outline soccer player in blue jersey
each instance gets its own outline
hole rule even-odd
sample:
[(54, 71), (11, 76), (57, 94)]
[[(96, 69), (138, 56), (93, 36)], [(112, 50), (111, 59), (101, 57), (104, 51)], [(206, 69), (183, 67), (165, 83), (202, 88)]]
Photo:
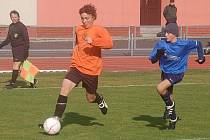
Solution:
[(190, 40), (184, 40), (177, 38), (179, 35), (179, 31), (178, 27), (176, 23), (168, 23), (170, 24), (166, 25), (165, 32), (166, 39), (158, 41), (150, 54), (149, 59), (152, 63), (155, 63), (159, 61), (160, 70), (162, 71), (161, 77), (161, 81), (157, 86), (157, 91), (165, 103), (166, 107), (165, 115), (169, 114), (168, 115), (169, 120), (169, 124), (168, 129), (175, 129), (176, 122), (180, 119), (179, 118), (176, 114), (175, 109), (175, 103), (171, 96), (173, 91), (173, 88), (174, 84), (179, 83), (183, 79), (185, 71), (187, 70), (188, 57), (191, 51), (197, 49), (198, 55), (198, 59), (196, 60), (199, 64), (203, 64), (205, 61), (205, 57), (203, 51), (202, 45), (200, 41)]

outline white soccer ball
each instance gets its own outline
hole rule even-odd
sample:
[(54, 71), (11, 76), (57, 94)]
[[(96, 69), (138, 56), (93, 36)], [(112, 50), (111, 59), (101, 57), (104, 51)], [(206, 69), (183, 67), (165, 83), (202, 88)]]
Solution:
[(61, 129), (61, 125), (59, 120), (55, 117), (51, 117), (47, 119), (46, 119), (43, 125), (44, 130), (47, 134), (51, 135), (55, 135), (55, 134), (59, 133), (60, 129)]

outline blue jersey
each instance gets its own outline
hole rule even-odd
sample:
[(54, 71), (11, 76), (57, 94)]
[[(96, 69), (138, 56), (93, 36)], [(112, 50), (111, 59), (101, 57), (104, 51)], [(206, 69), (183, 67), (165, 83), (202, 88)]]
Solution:
[(159, 61), (160, 69), (165, 73), (169, 73), (176, 74), (183, 73), (187, 70), (188, 58), (190, 52), (196, 49), (197, 49), (198, 53), (198, 56), (199, 60), (202, 60), (204, 56), (202, 46), (200, 42), (200, 41), (191, 40), (187, 40), (177, 39), (177, 41), (173, 43), (169, 42), (168, 42), (165, 40), (161, 40), (158, 42), (156, 44), (154, 48), (150, 54), (149, 58), (150, 60), (155, 59), (156, 59), (157, 50), (159, 49), (163, 49), (165, 53), (164, 52), (164, 56), (161, 57)]

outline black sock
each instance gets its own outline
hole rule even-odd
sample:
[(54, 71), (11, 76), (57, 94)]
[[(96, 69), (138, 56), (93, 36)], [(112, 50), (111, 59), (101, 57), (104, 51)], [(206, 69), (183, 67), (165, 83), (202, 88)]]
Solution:
[(57, 117), (62, 118), (62, 116), (65, 110), (67, 102), (68, 97), (67, 96), (59, 95), (58, 99), (57, 100), (56, 108), (55, 109), (54, 116), (59, 116)]
[(170, 87), (169, 87), (165, 95), (161, 96), (166, 105), (166, 106), (169, 111), (169, 116), (170, 120), (176, 120), (177, 116), (176, 118), (175, 106), (175, 102), (171, 100), (171, 98), (170, 97), (173, 92), (173, 86), (172, 86)]
[(173, 93), (173, 85), (171, 86), (167, 89), (171, 96)]
[(172, 106), (173, 104), (173, 102), (170, 97), (170, 92), (167, 91), (165, 95), (161, 95), (162, 98), (166, 105), (167, 106)]
[(15, 83), (17, 79), (19, 70), (13, 70), (12, 75), (12, 77), (11, 82)]
[(96, 96), (94, 103), (100, 104), (102, 102), (103, 98), (102, 96), (101, 96), (97, 93), (95, 94)]

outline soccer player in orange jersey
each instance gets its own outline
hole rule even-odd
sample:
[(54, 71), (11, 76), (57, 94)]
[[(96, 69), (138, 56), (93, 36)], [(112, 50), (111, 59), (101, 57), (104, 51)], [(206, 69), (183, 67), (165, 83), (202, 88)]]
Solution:
[(97, 103), (98, 106), (102, 113), (106, 115), (108, 107), (102, 95), (97, 93), (98, 81), (98, 77), (102, 70), (102, 62), (101, 49), (111, 49), (113, 45), (112, 38), (104, 27), (96, 25), (94, 25), (94, 21), (95, 21), (97, 17), (96, 9), (92, 4), (87, 4), (82, 7), (79, 12), (81, 19), (82, 25), (76, 26), (76, 44), (73, 53), (71, 62), (70, 69), (67, 73), (63, 81), (59, 96), (58, 97), (56, 106), (54, 116), (60, 119), (65, 111), (68, 95), (72, 92), (70, 91), (82, 81), (82, 85), (86, 90), (86, 98), (89, 103)]

